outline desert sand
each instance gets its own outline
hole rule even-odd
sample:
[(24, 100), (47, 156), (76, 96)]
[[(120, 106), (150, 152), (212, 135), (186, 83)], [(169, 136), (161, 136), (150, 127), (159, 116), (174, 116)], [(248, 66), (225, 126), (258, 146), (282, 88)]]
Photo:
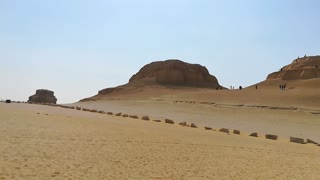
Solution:
[[(291, 179), (319, 179), (320, 155), (320, 130), (320, 80), (314, 72), (318, 72), (318, 63), (305, 58), (303, 66), (295, 60), (292, 66), (285, 66), (281, 71), (272, 73), (271, 78), (243, 89), (227, 90), (219, 84), (217, 79), (209, 73), (204, 66), (173, 60), (154, 63), (145, 66), (124, 85), (100, 90), (97, 95), (72, 104), (59, 105), (11, 104), (0, 103), (0, 179), (150, 179)], [(300, 138), (301, 144), (290, 142), (291, 137)], [(285, 91), (278, 87), (286, 83)], [(232, 130), (237, 130), (241, 135), (234, 134)], [(256, 138), (248, 135), (255, 133)], [(264, 137), (271, 137), (277, 140), (268, 139)], [(180, 126), (180, 122), (188, 126)]]
[(254, 86), (241, 90), (217, 90), (198, 88), (171, 88), (156, 86), (142, 87), (131, 87), (130, 89), (108, 95), (98, 95), (94, 97), (89, 101), (85, 101), (72, 104), (72, 106), (79, 106), (94, 109), (114, 112), (115, 113), (120, 112), (139, 115), (139, 116), (148, 115), (155, 119), (163, 119), (167, 118), (175, 120), (179, 122), (185, 121), (191, 123), (195, 123), (202, 126), (209, 126), (215, 128), (223, 128), (238, 129), (247, 133), (256, 132), (263, 134), (272, 133), (287, 138), (291, 136), (297, 137), (308, 138), (320, 142), (319, 129), (320, 131), (320, 95), (319, 91), (320, 79), (312, 79), (314, 80), (292, 81), (288, 84), (288, 89), (284, 91), (279, 90), (278, 84), (284, 83), (280, 81), (269, 81), (258, 84), (258, 90)]
[[(320, 147), (309, 144), (302, 145), (288, 142), (284, 137), (276, 141), (250, 137), (246, 134), (238, 135), (228, 134), (215, 131), (206, 131), (201, 128), (190, 128), (150, 121), (112, 116), (103, 114), (79, 111), (48, 106), (27, 104), (6, 104), (0, 103), (0, 179), (316, 179), (320, 178), (318, 171), (320, 164)], [(275, 112), (280, 110), (271, 110)]]

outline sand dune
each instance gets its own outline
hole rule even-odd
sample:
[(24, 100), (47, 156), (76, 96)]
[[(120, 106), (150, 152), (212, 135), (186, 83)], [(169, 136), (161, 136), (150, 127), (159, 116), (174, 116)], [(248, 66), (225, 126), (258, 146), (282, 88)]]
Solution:
[(139, 179), (320, 179), (317, 172), (319, 165), (320, 147), (312, 145), (301, 145), (287, 142), (282, 139), (275, 141), (241, 135), (228, 135), (224, 133), (199, 129), (181, 127), (177, 125), (171, 125), (120, 117), (48, 106), (21, 104), (0, 104), (0, 179)]

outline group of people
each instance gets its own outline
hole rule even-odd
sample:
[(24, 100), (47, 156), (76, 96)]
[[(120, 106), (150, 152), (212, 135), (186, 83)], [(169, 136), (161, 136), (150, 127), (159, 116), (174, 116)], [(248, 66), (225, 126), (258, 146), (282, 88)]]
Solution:
[(279, 85), (280, 90), (285, 90), (286, 88), (286, 84), (283, 84)]
[[(230, 86), (230, 90), (234, 90), (236, 88), (234, 86)], [(239, 90), (242, 90), (242, 86), (239, 86)]]

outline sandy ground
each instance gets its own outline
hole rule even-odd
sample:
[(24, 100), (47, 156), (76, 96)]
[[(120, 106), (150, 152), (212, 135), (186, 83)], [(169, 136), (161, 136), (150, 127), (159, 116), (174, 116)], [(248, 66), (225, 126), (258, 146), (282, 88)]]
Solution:
[[(135, 87), (108, 95), (99, 95), (94, 97), (92, 101), (86, 101), (73, 104), (73, 106), (79, 106), (94, 109), (115, 112), (120, 112), (139, 115), (138, 116), (148, 115), (155, 119), (162, 119), (167, 118), (172, 119), (178, 122), (186, 121), (195, 123), (201, 126), (209, 126), (217, 129), (222, 128), (226, 128), (237, 129), (247, 133), (256, 132), (263, 134), (275, 134), (288, 139), (290, 136), (297, 137), (308, 138), (320, 142), (320, 79), (312, 79), (314, 80), (294, 81), (290, 82), (274, 81), (269, 81), (258, 84), (258, 90), (255, 86), (240, 90), (220, 90), (189, 88), (145, 87)], [(281, 91), (277, 85), (282, 83), (287, 83), (287, 90)]]
[(243, 135), (239, 136), (200, 129), (195, 129), (166, 124), (105, 115), (47, 106), (23, 104), (4, 104), (0, 103), (0, 179), (319, 179), (320, 153), (320, 147), (308, 144), (305, 145), (290, 143), (283, 139), (276, 141), (250, 137)]

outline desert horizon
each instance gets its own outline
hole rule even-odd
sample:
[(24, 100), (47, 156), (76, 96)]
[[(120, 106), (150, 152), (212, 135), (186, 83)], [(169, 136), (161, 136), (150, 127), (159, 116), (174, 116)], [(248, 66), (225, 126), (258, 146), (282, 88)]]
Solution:
[[(268, 75), (267, 80), (242, 89), (225, 88), (201, 66), (174, 60), (167, 60), (149, 64), (145, 66), (129, 80), (128, 84), (100, 90), (98, 94), (71, 104), (58, 104), (53, 91), (38, 88), (35, 94), (29, 97), (28, 103), (14, 102), (0, 103), (1, 124), (0, 135), (2, 139), (0, 151), (3, 155), (0, 160), (0, 179), (46, 179), (50, 178), (69, 179), (305, 179), (318, 179), (317, 175), (313, 173), (319, 164), (317, 160), (320, 156), (319, 116), (320, 108), (319, 78), (301, 79), (305, 69), (310, 69), (310, 65), (293, 69), (296, 74), (292, 76), (292, 68), (295, 64), (286, 66), (286, 70), (281, 70), (282, 75)], [(290, 72), (290, 80), (283, 78)], [(197, 76), (197, 73), (204, 73), (208, 75)], [(305, 63), (310, 63), (306, 56)], [(313, 63), (320, 63), (320, 59)], [(183, 76), (183, 82), (179, 76)]]
[(159, 1), (131, 0), (114, 1), (110, 0), (45, 1), (33, 0), (29, 1), (0, 1), (0, 121), (0, 180), (182, 180), (319, 180), (320, 154), (320, 54), (319, 33), (320, 1), (315, 0), (305, 1), (252, 1), (248, 0), (208, 1), (163, 0)]

